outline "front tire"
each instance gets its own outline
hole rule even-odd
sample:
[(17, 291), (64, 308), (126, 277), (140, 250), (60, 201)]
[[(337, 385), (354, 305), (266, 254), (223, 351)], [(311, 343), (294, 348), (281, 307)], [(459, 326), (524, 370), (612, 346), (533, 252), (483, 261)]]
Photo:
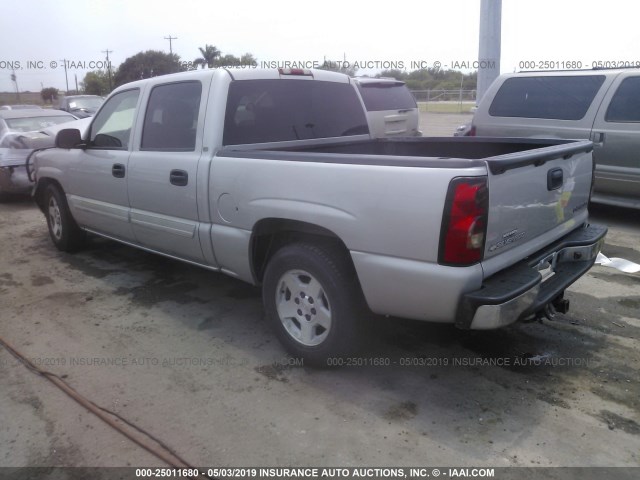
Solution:
[(306, 243), (296, 243), (284, 247), (277, 251), (268, 263), (263, 280), (263, 300), (267, 316), (274, 327), (281, 342), (292, 355), (303, 359), (305, 364), (324, 367), (337, 364), (334, 360), (355, 352), (360, 344), (360, 321), (365, 310), (356, 274), (345, 253), (336, 248)]
[(76, 251), (82, 247), (86, 236), (84, 231), (79, 228), (72, 216), (67, 203), (66, 197), (60, 188), (55, 185), (51, 184), (46, 187), (44, 194), (45, 202), (45, 211), (50, 237), (57, 249), (66, 252), (72, 252)]

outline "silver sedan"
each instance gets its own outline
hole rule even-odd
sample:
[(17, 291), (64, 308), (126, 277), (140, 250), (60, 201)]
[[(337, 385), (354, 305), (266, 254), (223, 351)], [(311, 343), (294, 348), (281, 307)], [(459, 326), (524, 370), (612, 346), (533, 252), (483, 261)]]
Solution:
[(55, 110), (35, 109), (0, 110), (0, 199), (11, 194), (22, 194), (29, 193), (33, 184), (28, 177), (25, 164), (28, 156), (33, 149), (54, 146), (55, 132), (50, 128), (76, 120), (75, 116), (68, 113)]

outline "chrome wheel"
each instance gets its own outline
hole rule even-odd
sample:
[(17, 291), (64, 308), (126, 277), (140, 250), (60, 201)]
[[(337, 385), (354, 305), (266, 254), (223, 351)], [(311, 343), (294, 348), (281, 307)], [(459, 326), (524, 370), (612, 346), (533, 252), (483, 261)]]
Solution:
[(63, 233), (61, 215), (59, 206), (54, 196), (49, 197), (48, 212), (49, 216), (51, 231), (52, 235), (59, 241), (62, 237), (62, 231)]
[(306, 346), (317, 346), (325, 340), (331, 329), (332, 318), (330, 302), (325, 290), (318, 280), (304, 270), (289, 270), (280, 277), (276, 294), (275, 303), (279, 318), (287, 333), (298, 342)]

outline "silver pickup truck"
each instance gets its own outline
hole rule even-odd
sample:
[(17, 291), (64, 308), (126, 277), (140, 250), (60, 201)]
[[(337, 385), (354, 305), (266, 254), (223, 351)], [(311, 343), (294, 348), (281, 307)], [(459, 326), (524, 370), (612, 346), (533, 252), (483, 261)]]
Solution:
[(589, 141), (471, 138), (432, 138), (370, 139), (362, 100), (349, 77), (334, 72), (298, 70), (231, 70), (217, 69), (162, 76), (121, 86), (108, 97), (84, 135), (70, 128), (57, 133), (56, 148), (35, 154), (35, 198), (46, 217), (52, 242), (62, 251), (78, 250), (89, 232), (216, 271), (262, 286), (264, 307), (286, 349), (311, 364), (325, 365), (328, 358), (347, 354), (356, 348), (369, 313), (451, 323), (461, 328), (489, 329), (532, 318), (551, 308), (567, 311), (564, 290), (592, 267), (607, 230), (588, 223), (588, 203), (593, 179), (592, 145)]

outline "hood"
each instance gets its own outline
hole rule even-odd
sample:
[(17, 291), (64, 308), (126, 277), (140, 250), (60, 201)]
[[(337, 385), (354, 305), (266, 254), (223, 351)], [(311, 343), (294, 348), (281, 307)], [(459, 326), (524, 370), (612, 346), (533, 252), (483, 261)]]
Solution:
[(93, 116), (96, 112), (98, 108), (92, 108), (86, 107), (88, 108), (73, 108), (68, 111), (80, 119)]

